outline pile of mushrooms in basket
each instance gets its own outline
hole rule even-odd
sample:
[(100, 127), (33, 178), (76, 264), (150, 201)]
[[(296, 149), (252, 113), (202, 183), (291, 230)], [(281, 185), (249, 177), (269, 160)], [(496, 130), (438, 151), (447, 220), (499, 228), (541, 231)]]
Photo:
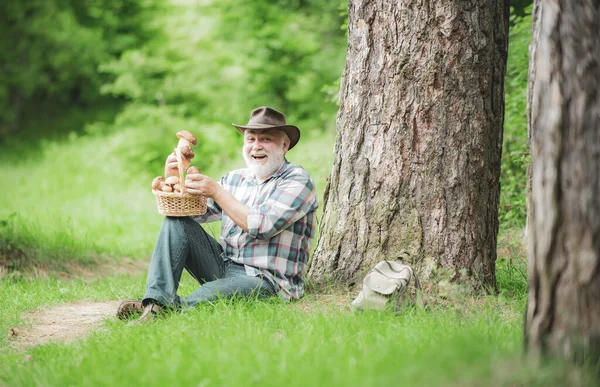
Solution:
[[(188, 131), (183, 130), (176, 133), (179, 140), (177, 147), (181, 152), (181, 161), (183, 169), (188, 173), (198, 174), (200, 171), (198, 167), (194, 166), (189, 166), (192, 158), (195, 156), (191, 146), (197, 144), (197, 140), (195, 136)], [(180, 193), (182, 189), (182, 184), (186, 183), (180, 180), (180, 174), (178, 169), (169, 169), (168, 163), (165, 163), (165, 176), (157, 176), (152, 183), (152, 189), (158, 191)], [(175, 155), (177, 151), (176, 148), (172, 154)]]

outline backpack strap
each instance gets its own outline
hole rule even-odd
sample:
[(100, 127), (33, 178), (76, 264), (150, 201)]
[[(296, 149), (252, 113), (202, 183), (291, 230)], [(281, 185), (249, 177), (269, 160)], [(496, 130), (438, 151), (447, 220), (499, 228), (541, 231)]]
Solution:
[[(422, 291), (421, 285), (417, 275), (412, 267), (411, 268), (412, 275), (414, 278), (414, 283), (416, 295), (416, 304), (419, 308), (423, 308)], [(410, 260), (410, 254), (405, 250), (401, 250), (395, 260), (403, 264), (402, 260)]]
[(423, 308), (422, 291), (418, 277), (414, 271), (413, 269), (413, 274), (415, 281), (414, 280), (415, 284), (414, 283), (416, 295), (416, 304), (419, 308)]

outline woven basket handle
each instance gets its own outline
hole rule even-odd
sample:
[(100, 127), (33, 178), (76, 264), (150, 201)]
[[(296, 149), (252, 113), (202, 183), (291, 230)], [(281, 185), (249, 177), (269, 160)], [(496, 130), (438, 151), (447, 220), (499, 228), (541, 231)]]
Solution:
[(180, 196), (184, 196), (183, 195), (186, 191), (185, 183), (184, 178), (184, 173), (182, 157), (182, 153), (180, 149), (175, 147), (175, 151), (177, 159), (179, 175), (180, 187)]

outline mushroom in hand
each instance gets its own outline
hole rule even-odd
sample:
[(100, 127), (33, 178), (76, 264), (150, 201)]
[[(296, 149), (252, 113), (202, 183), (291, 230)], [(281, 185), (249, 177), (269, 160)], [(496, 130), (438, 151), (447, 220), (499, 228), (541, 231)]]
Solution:
[(201, 173), (199, 168), (196, 166), (190, 166), (187, 170), (187, 174), (199, 174)]
[(198, 144), (197, 143), (197, 139), (193, 134), (188, 131), (184, 130), (177, 132), (176, 135), (179, 139), (179, 142), (177, 147), (180, 148), (186, 145), (189, 146)]

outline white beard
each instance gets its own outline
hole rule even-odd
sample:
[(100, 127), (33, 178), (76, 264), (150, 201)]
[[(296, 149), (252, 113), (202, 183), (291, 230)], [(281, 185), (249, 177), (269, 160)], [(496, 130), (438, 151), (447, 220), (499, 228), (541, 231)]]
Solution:
[(264, 152), (266, 151), (256, 152), (259, 154), (267, 154), (267, 161), (263, 163), (255, 160), (251, 157), (250, 153), (247, 154), (243, 148), (242, 153), (247, 166), (258, 180), (264, 180), (278, 170), (284, 162), (284, 153), (282, 148), (278, 148), (270, 153)]

